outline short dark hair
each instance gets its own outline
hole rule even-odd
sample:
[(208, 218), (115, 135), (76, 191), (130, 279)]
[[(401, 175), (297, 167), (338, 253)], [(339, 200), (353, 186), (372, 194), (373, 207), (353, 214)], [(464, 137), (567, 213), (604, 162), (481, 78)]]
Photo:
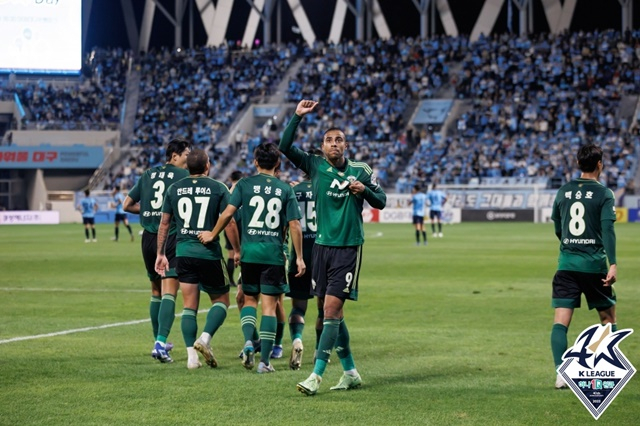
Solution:
[(413, 189), (418, 192), (420, 192), (420, 186), (416, 184), (416, 185), (413, 186)]
[(187, 157), (187, 165), (190, 175), (202, 174), (205, 172), (209, 159), (208, 155), (203, 149), (195, 149), (191, 150)]
[[(332, 127), (328, 129), (323, 133), (322, 141), (323, 140), (324, 142), (324, 139), (327, 133), (333, 131), (338, 131), (343, 133), (344, 135), (344, 131), (340, 128), (336, 127)], [(346, 140), (346, 135), (345, 138)]]
[(171, 160), (173, 154), (181, 155), (186, 149), (190, 148), (190, 144), (185, 138), (181, 137), (177, 137), (170, 141), (167, 146), (165, 156), (167, 162)]
[(89, 196), (90, 195), (90, 191), (89, 189), (85, 189), (84, 192), (85, 196)]
[(232, 182), (236, 182), (240, 180), (244, 175), (244, 174), (242, 171), (236, 170), (230, 174), (230, 179)]
[(596, 145), (590, 144), (582, 145), (578, 150), (577, 159), (579, 168), (582, 172), (589, 173), (593, 172), (597, 169), (598, 162), (602, 161), (603, 153), (602, 149)]
[(120, 190), (120, 186), (119, 185), (115, 185), (114, 188), (114, 190), (118, 191)]
[(279, 162), (281, 154), (276, 145), (270, 142), (263, 142), (254, 149), (254, 157), (258, 164), (260, 168), (267, 170), (271, 170), (275, 169)]

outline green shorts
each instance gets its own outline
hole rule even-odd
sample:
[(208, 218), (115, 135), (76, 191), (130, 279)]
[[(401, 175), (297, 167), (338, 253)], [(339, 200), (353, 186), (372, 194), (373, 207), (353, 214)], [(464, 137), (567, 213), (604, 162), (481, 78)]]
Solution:
[(289, 292), (289, 286), (286, 281), (285, 265), (276, 265), (249, 263), (241, 263), (242, 287), (245, 294), (254, 296), (260, 294), (276, 296)]

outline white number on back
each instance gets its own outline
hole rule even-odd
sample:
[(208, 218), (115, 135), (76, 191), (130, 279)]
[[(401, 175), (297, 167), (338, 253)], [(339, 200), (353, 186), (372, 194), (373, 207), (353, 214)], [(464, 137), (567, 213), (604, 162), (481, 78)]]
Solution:
[(583, 234), (586, 228), (584, 219), (585, 209), (584, 205), (580, 202), (576, 202), (571, 205), (570, 210), (570, 215), (569, 230), (571, 234), (575, 236), (579, 236)]
[(162, 207), (164, 190), (165, 190), (165, 185), (163, 181), (160, 180), (155, 182), (152, 186), (154, 190), (156, 190), (154, 194), (154, 200), (152, 200), (150, 204), (153, 209), (159, 209)]
[[(193, 210), (193, 203), (191, 199), (187, 197), (179, 198), (178, 205), (178, 214), (184, 223), (184, 228), (189, 228)], [(201, 230), (204, 226), (210, 197), (194, 197), (195, 203), (199, 205), (199, 210), (196, 228)]]
[(255, 196), (250, 199), (249, 206), (256, 207), (248, 227), (261, 228), (265, 225), (271, 229), (275, 229), (279, 227), (280, 223), (280, 212), (282, 209), (282, 201), (278, 198), (271, 198), (266, 204), (267, 213), (262, 221), (262, 214), (265, 208), (265, 202), (263, 198), (259, 196)]

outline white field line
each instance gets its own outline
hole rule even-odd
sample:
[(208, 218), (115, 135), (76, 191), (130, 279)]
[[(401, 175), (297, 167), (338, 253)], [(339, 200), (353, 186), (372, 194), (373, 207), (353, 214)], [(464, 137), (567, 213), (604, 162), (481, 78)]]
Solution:
[[(0, 344), (44, 338), (91, 331), (116, 327), (134, 325), (135, 325), (151, 321), (148, 319), (137, 320), (107, 324), (99, 326), (87, 327), (75, 329), (65, 330), (57, 332), (36, 335), (16, 337), (2, 340), (0, 340)], [(198, 313), (203, 313), (208, 312), (208, 309), (198, 310)], [(237, 308), (237, 305), (230, 305), (229, 309)], [(176, 315), (176, 317), (182, 317), (181, 313)]]
[(87, 288), (89, 289), (66, 288), (33, 288), (11, 287), (0, 287), (0, 291), (15, 291), (38, 292), (80, 292), (78, 293), (87, 292), (109, 293), (113, 292), (117, 293), (121, 292), (134, 293), (139, 293), (150, 292), (150, 289), (95, 289)]

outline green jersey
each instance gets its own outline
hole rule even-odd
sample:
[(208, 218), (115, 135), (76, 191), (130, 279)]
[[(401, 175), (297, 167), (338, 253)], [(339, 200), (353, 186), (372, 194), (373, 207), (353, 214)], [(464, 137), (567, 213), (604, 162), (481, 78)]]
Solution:
[(604, 273), (608, 272), (607, 261), (607, 255), (610, 263), (616, 263), (615, 256), (615, 234), (613, 230), (613, 223), (616, 219), (614, 193), (595, 180), (579, 178), (564, 185), (558, 190), (553, 206), (551, 217), (556, 226), (556, 233), (560, 239), (560, 249), (558, 270), (577, 271), (591, 273)]
[(301, 215), (294, 192), (290, 186), (273, 176), (265, 174), (259, 174), (241, 179), (236, 185), (230, 199), (229, 203), (239, 209), (241, 219), (239, 231), (241, 242), (241, 262), (277, 265), (285, 265), (286, 259), (285, 237), (289, 221), (301, 219)]
[[(292, 188), (295, 194), (302, 217), (300, 218), (303, 240), (303, 257), (307, 270), (311, 271), (312, 265), (312, 254), (313, 246), (316, 240), (317, 226), (315, 204), (315, 198), (311, 181), (303, 181)], [(294, 246), (291, 245), (290, 255), (289, 272), (297, 273), (296, 254)]]
[[(170, 164), (166, 164), (152, 168), (145, 171), (136, 184), (127, 195), (134, 201), (140, 203), (140, 225), (148, 232), (157, 234), (161, 218), (161, 210), (166, 192), (171, 184), (189, 175), (188, 171)], [(169, 234), (175, 233), (175, 226), (173, 220), (169, 230)]]
[[(333, 167), (324, 157), (307, 153), (292, 145), (297, 127), (301, 119), (299, 115), (294, 114), (283, 134), (279, 148), (296, 166), (306, 172), (311, 178), (313, 190), (316, 195), (317, 229), (316, 244), (320, 245), (341, 247), (362, 245), (364, 241), (364, 233), (362, 215), (363, 206), (365, 199), (373, 208), (384, 209), (386, 202), (386, 195), (376, 180), (371, 168), (367, 164), (346, 159), (345, 163), (342, 168)], [(364, 184), (366, 190), (361, 194), (355, 195), (351, 193), (348, 187), (350, 183), (356, 180)]]
[(222, 253), (218, 237), (210, 243), (205, 245), (198, 240), (198, 234), (202, 231), (213, 229), (220, 215), (228, 205), (230, 195), (227, 186), (220, 182), (208, 177), (201, 176), (195, 177), (189, 176), (169, 186), (161, 212), (171, 214), (176, 224), (177, 231), (176, 244), (176, 257), (189, 257), (213, 260), (222, 259)]

